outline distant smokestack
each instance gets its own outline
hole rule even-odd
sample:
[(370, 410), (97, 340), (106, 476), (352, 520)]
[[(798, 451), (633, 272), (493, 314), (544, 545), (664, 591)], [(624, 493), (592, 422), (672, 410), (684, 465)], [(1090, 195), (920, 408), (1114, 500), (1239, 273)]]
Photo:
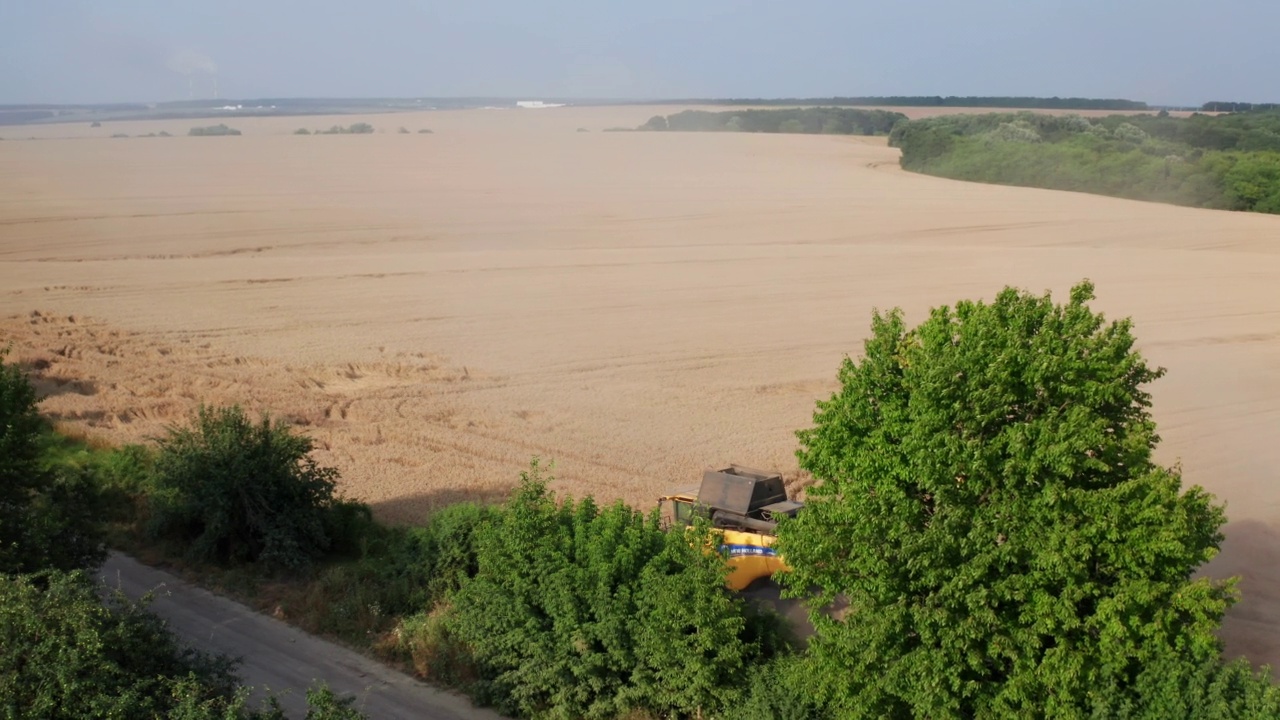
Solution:
[(193, 74), (201, 73), (212, 78), (215, 98), (218, 94), (216, 80), (217, 66), (210, 57), (194, 50), (184, 49), (176, 52), (168, 58), (167, 65), (170, 70), (182, 74), (187, 78), (188, 86), (188, 99), (194, 99), (194, 87)]

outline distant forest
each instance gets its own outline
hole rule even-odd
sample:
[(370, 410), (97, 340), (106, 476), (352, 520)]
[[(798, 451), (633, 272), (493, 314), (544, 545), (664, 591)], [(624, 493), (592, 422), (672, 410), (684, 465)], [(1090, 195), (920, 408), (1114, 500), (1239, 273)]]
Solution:
[(908, 120), (904, 114), (889, 111), (826, 107), (812, 107), (803, 109), (747, 110), (716, 112), (689, 110), (666, 116), (655, 116), (637, 129), (651, 131), (709, 131), (854, 135), (886, 135), (899, 123)]
[(1028, 113), (941, 116), (902, 123), (892, 131), (889, 144), (902, 149), (902, 168), (955, 179), (1085, 192), (1198, 207), (1280, 214), (1280, 112), (1248, 112), (1213, 116), (1198, 114), (1185, 118), (1170, 117), (1167, 113), (1090, 119), (1075, 115), (1053, 116)]
[(1214, 101), (1208, 102), (1201, 106), (1201, 110), (1207, 112), (1230, 112), (1273, 111), (1280, 110), (1280, 103), (1265, 103), (1231, 102)]
[(992, 96), (869, 96), (840, 97), (823, 98), (739, 99), (722, 99), (680, 100), (682, 104), (777, 106), (806, 105), (842, 106), (959, 107), (1029, 109), (1097, 110), (1138, 111), (1152, 109), (1145, 102), (1122, 99), (1016, 97)]

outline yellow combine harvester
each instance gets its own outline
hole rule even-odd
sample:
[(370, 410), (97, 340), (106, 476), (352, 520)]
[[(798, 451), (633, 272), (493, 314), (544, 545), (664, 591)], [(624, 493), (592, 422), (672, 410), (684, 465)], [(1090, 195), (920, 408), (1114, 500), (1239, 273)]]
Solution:
[[(683, 527), (690, 525), (696, 517), (707, 517), (721, 538), (721, 548), (726, 551), (730, 573), (727, 580), (728, 587), (736, 591), (743, 590), (755, 581), (789, 569), (773, 548), (778, 518), (793, 516), (804, 504), (788, 499), (781, 475), (730, 464), (727, 468), (705, 470), (701, 487), (677, 491), (659, 498), (660, 506), (676, 526)], [(669, 501), (671, 505), (669, 512), (665, 505)]]

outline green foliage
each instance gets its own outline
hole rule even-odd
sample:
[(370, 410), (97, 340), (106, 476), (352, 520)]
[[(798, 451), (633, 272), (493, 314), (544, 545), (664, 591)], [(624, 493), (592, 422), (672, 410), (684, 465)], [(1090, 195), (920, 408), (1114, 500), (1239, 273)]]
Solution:
[[(0, 350), (0, 533), (11, 533), (17, 531), (16, 524), (29, 500), (29, 494), (37, 485), (41, 457), (39, 440), (43, 425), (38, 414), (36, 392), (21, 368), (5, 361), (7, 350)], [(8, 544), (6, 535), (0, 535), (0, 543)]]
[(796, 134), (805, 132), (805, 126), (800, 120), (792, 118), (794, 119), (783, 120), (778, 126), (778, 132)]
[(1163, 720), (1167, 718), (1182, 718), (1187, 720), (1270, 719), (1280, 717), (1280, 689), (1273, 684), (1268, 670), (1255, 674), (1248, 662), (1241, 659), (1225, 664), (1214, 658), (1197, 662), (1181, 657), (1164, 657), (1145, 666), (1131, 687), (1125, 687), (1114, 681), (1105, 686), (1095, 688), (1090, 717), (1099, 720)]
[(221, 123), (217, 125), (191, 128), (188, 133), (189, 136), (236, 136), (241, 135), (240, 131)]
[(1280, 113), (1257, 113), (1211, 117), (1200, 114), (1181, 119), (1164, 116), (1113, 116), (1092, 121), (1076, 116), (1056, 117), (1024, 113), (935, 117), (898, 124), (890, 135), (891, 145), (901, 148), (903, 168), (957, 179), (1088, 192), (1201, 207), (1280, 213)]
[(329, 130), (323, 131), (319, 134), (370, 134), (374, 132), (374, 128), (371, 124), (360, 122), (362, 123), (355, 123), (345, 127), (336, 125), (331, 127)]
[(104, 531), (99, 519), (103, 508), (94, 477), (74, 468), (52, 468), (46, 461), (47, 430), (37, 411), (35, 390), (20, 367), (5, 362), (5, 353), (0, 350), (0, 573), (20, 573), (52, 568), (68, 570), (96, 566), (105, 558)]
[(308, 704), (308, 710), (305, 720), (361, 720), (364, 716), (353, 708), (356, 699), (352, 696), (346, 697), (337, 696), (325, 683), (307, 690), (306, 696)]
[(668, 116), (655, 116), (638, 130), (759, 132), (782, 133), (873, 135), (888, 134), (898, 123), (906, 120), (906, 116), (895, 112), (827, 107), (813, 107), (801, 109), (747, 110), (723, 112), (688, 110)]
[(474, 527), (477, 569), (452, 597), (444, 633), (469, 651), (469, 661), (479, 675), (471, 691), (506, 711), (537, 718), (611, 718), (633, 709), (673, 718), (711, 715), (728, 706), (743, 673), (760, 654), (760, 641), (748, 637), (743, 602), (725, 591), (723, 558), (703, 550), (711, 540), (704, 527), (690, 534), (663, 532), (656, 511), (645, 516), (619, 503), (602, 509), (589, 500), (558, 504), (545, 485), (536, 462), (514, 497), (498, 515)]
[(734, 716), (740, 720), (825, 720), (831, 716), (817, 704), (805, 686), (808, 666), (799, 656), (780, 656), (761, 666), (751, 674), (749, 686), (741, 706), (735, 709)]
[[(206, 654), (180, 644), (159, 618), (146, 610), (145, 603), (134, 603), (118, 592), (108, 593), (105, 601), (85, 574), (53, 572), (25, 576), (0, 576), (0, 719), (43, 718), (50, 720), (90, 718), (170, 718), (174, 720), (283, 720), (284, 716), (273, 699), (260, 711), (252, 711), (247, 704), (248, 689), (237, 686), (233, 660)], [(354, 698), (339, 698), (324, 685), (308, 690), (309, 717), (318, 720), (357, 720), (362, 716), (351, 708)]]
[(312, 135), (311, 131), (306, 128), (299, 128), (294, 131), (293, 135)]
[[(899, 310), (875, 315), (863, 359), (842, 364), (839, 391), (818, 405), (812, 428), (800, 431), (800, 465), (824, 482), (809, 490), (805, 511), (780, 526), (779, 549), (794, 569), (782, 579), (796, 596), (818, 589), (811, 616), (817, 631), (809, 647), (812, 693), (840, 717), (946, 717), (1083, 716), (1099, 688), (1123, 698), (1143, 669), (1175, 658), (1192, 663), (1216, 661), (1220, 647), (1214, 633), (1233, 596), (1233, 585), (1189, 576), (1219, 548), (1224, 514), (1198, 486), (1182, 491), (1179, 471), (1155, 465), (1151, 454), (1158, 441), (1145, 385), (1161, 376), (1135, 349), (1129, 320), (1109, 322), (1088, 307), (1094, 288), (1087, 281), (1074, 288), (1066, 305), (1006, 288), (992, 303), (970, 302), (935, 309), (919, 327), (908, 329)], [(850, 604), (842, 620), (819, 611), (838, 596)]]
[(1268, 152), (1264, 153), (1253, 153), (1238, 159), (1223, 176), (1226, 195), (1236, 209), (1280, 214), (1280, 153)]
[(638, 128), (640, 130), (644, 130), (663, 131), (668, 129), (668, 121), (665, 116), (655, 115), (649, 119), (646, 123)]
[(105, 605), (85, 575), (54, 573), (32, 576), (0, 577), (0, 718), (163, 717), (179, 683), (198, 702), (229, 700), (233, 696), (234, 679), (229, 662), (180, 647), (158, 618), (116, 594)]
[(189, 559), (222, 563), (260, 562), (268, 566), (291, 570), (304, 569), (332, 547), (335, 511), (351, 516), (338, 525), (356, 525), (358, 512), (345, 510), (334, 494), (338, 471), (318, 465), (310, 455), (313, 445), (309, 438), (293, 434), (288, 426), (265, 417), (254, 424), (240, 408), (200, 408), (190, 427), (173, 428), (159, 442), (155, 466), (152, 533), (185, 543)]

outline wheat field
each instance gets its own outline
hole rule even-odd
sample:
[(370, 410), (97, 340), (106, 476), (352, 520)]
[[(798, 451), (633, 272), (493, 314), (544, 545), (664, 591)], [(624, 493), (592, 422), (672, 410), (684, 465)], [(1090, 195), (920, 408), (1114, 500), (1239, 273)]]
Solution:
[[(239, 403), (293, 422), (316, 439), (320, 459), (341, 469), (344, 489), (393, 522), (417, 520), (444, 502), (503, 497), (534, 454), (554, 461), (558, 490), (649, 506), (664, 489), (696, 483), (704, 466), (733, 462), (778, 470), (797, 482), (794, 431), (810, 422), (815, 401), (831, 393), (841, 358), (858, 353), (873, 309), (899, 306), (916, 322), (935, 304), (992, 296), (1006, 284), (1059, 295), (1086, 276), (1097, 283), (1100, 307), (1113, 317), (1133, 316), (1143, 353), (1170, 372), (1152, 387), (1164, 459), (1228, 503), (1227, 543), (1208, 573), (1243, 575), (1244, 599), (1224, 628), (1230, 650), (1267, 663), (1280, 659), (1280, 217), (1215, 212), (1056, 192), (961, 183), (903, 173), (883, 139), (739, 134), (607, 133), (680, 108), (613, 107), (235, 120), (241, 137), (184, 137), (189, 120), (3, 128), (0, 160), (0, 340), (34, 373), (46, 412), (71, 430), (112, 442), (146, 440), (204, 403)], [(293, 136), (293, 129), (370, 121), (380, 132), (365, 136)], [(164, 130), (179, 137), (112, 139)]]

